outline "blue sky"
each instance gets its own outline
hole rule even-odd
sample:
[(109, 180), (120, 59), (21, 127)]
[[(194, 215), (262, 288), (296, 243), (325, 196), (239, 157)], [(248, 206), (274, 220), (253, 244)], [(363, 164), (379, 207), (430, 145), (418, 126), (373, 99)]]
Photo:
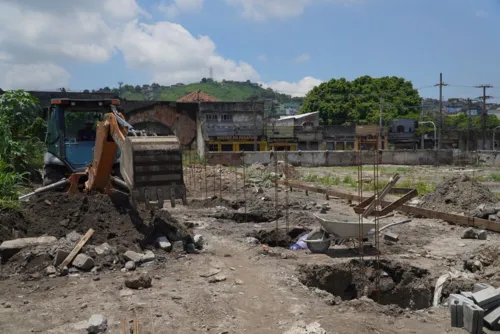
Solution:
[[(431, 87), (438, 82), (441, 71), (448, 86), (444, 88), (444, 97), (478, 97), (482, 92), (473, 85), (488, 84), (495, 86), (487, 91), (500, 102), (500, 1), (496, 0), (178, 0), (167, 1), (147, 0), (90, 0), (86, 2), (55, 0), (50, 2), (55, 6), (41, 6), (34, 0), (0, 0), (0, 28), (4, 28), (0, 40), (0, 87), (51, 89), (62, 85), (77, 90), (114, 86), (120, 81), (132, 84), (190, 82), (199, 80), (213, 68), (215, 78), (258, 81), (279, 91), (302, 95), (319, 82), (342, 77), (353, 79), (361, 75), (382, 76), (400, 76), (412, 81), (415, 87), (428, 87), (418, 90), (425, 97), (438, 97), (438, 87)], [(58, 20), (58, 24), (48, 23), (49, 18), (58, 17), (63, 2), (65, 14), (74, 11), (75, 16)], [(32, 13), (30, 29), (16, 14), (16, 10)], [(82, 12), (90, 16), (80, 17)]]

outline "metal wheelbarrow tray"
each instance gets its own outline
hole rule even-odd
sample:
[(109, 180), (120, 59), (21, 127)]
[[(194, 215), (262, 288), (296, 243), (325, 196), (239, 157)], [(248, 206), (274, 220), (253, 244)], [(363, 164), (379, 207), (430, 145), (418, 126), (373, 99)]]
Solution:
[[(361, 236), (364, 240), (368, 237), (374, 237), (376, 225), (374, 221), (364, 218), (362, 226), (358, 221), (342, 221), (336, 220), (330, 215), (326, 215), (321, 217), (314, 213), (314, 218), (318, 221), (321, 227), (310, 232), (307, 239), (303, 241), (307, 244), (309, 250), (314, 253), (327, 253), (332, 241), (341, 241), (349, 239), (354, 239), (359, 240)], [(379, 229), (379, 232), (391, 226), (410, 222), (412, 220), (405, 220), (403, 221), (389, 224)], [(362, 233), (360, 233), (360, 228), (362, 228)]]

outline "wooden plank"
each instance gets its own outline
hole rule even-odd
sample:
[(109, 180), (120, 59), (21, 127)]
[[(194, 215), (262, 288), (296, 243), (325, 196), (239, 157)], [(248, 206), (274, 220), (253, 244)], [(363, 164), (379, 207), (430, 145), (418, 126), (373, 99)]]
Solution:
[(416, 189), (412, 189), (409, 193), (392, 203), (382, 209), (382, 210), (377, 214), (382, 216), (387, 214), (394, 210), (395, 210), (402, 205), (412, 198), (418, 195), (418, 193)]
[[(400, 177), (400, 175), (396, 173), (391, 179), (389, 183), (386, 184), (378, 195), (378, 201), (380, 204), (383, 199), (389, 192), (395, 184), (396, 184)], [(363, 218), (367, 218), (373, 210), (375, 206), (377, 201), (373, 200), (364, 211), (363, 214)], [(375, 193), (375, 199), (377, 195)]]
[[(446, 213), (422, 208), (405, 205), (401, 205), (396, 211), (419, 215), (427, 218), (444, 220), (445, 221), (463, 226), (468, 226), (480, 228), (500, 233), (500, 223), (493, 222), (485, 219)], [(331, 196), (335, 196), (352, 201), (360, 201), (359, 196), (332, 190), (325, 190), (325, 189), (303, 184), (296, 182), (289, 182), (289, 187), (327, 194)], [(390, 205), (391, 203), (387, 201), (382, 201), (381, 205)], [(370, 197), (362, 197), (361, 201), (368, 199)], [(283, 184), (283, 181), (278, 181), (278, 183)]]
[(81, 239), (70, 253), (64, 260), (60, 265), (59, 268), (63, 268), (68, 266), (88, 240), (89, 240), (95, 231), (93, 229), (89, 229), (86, 233)]

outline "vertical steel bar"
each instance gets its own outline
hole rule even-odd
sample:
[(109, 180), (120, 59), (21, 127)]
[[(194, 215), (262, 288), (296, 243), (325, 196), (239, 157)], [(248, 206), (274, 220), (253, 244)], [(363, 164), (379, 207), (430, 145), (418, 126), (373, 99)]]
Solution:
[(279, 218), (278, 213), (278, 166), (278, 152), (276, 151), (274, 151), (274, 170), (275, 174), (273, 180), (274, 180), (275, 196), (275, 205), (276, 225), (276, 229), (277, 231), (279, 226), (278, 221)]
[(286, 231), (288, 234), (289, 230), (289, 189), (288, 176), (289, 172), (288, 167), (288, 150), (285, 151), (284, 163), (284, 167), (285, 187), (285, 221)]

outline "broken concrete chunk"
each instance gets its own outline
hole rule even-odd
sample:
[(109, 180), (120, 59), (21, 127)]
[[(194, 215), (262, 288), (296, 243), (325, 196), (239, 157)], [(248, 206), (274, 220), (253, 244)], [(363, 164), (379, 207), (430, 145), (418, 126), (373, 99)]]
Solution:
[(51, 265), (49, 265), (46, 269), (45, 271), (47, 275), (57, 274), (55, 273), (57, 272), (55, 267)]
[(386, 232), (384, 235), (384, 240), (392, 241), (395, 242), (399, 241), (399, 236), (396, 234), (390, 232)]
[(208, 282), (211, 283), (216, 283), (224, 281), (227, 279), (226, 276), (221, 275), (217, 275), (215, 276), (211, 278), (210, 278)]
[(461, 238), (464, 239), (475, 239), (477, 238), (477, 234), (475, 230), (471, 227), (464, 230)]
[(66, 258), (69, 254), (71, 252), (69, 252), (62, 250), (57, 250), (54, 257), (54, 266), (59, 266)]
[(27, 247), (44, 245), (48, 245), (57, 242), (57, 238), (52, 236), (42, 236), (40, 237), (27, 238), (23, 238), (17, 239), (4, 241), (0, 246), (0, 252), (11, 250), (19, 250)]
[(139, 253), (133, 251), (127, 250), (123, 255), (124, 258), (128, 261), (133, 261), (137, 263), (139, 263), (140, 262), (143, 255)]
[(147, 250), (141, 257), (140, 262), (143, 263), (150, 262), (155, 260), (155, 255), (151, 250)]
[(94, 249), (97, 255), (107, 255), (113, 253), (113, 249), (108, 243), (104, 243), (100, 245), (95, 247)]
[(481, 230), (477, 232), (477, 238), (480, 240), (487, 240), (487, 234), (486, 230)]
[(125, 264), (124, 268), (131, 271), (131, 270), (135, 270), (136, 268), (136, 263), (133, 261), (127, 261)]
[(75, 231), (72, 231), (66, 235), (66, 239), (68, 242), (75, 243), (79, 241), (82, 237), (82, 235)]
[(168, 238), (164, 236), (163, 236), (156, 238), (156, 243), (157, 247), (163, 250), (167, 251), (171, 251), (172, 249), (172, 245)]
[(90, 257), (84, 254), (78, 254), (72, 262), (72, 265), (77, 268), (86, 271), (90, 271), (94, 266), (94, 260)]
[(246, 240), (247, 243), (250, 244), (260, 244), (259, 240), (253, 237), (247, 237)]
[(152, 279), (149, 275), (141, 274), (137, 274), (130, 277), (125, 280), (125, 286), (131, 289), (150, 288), (152, 285)]
[(107, 329), (107, 320), (103, 315), (99, 314), (95, 314), (91, 316), (92, 317), (88, 320), (87, 327), (87, 332), (91, 334), (96, 334), (105, 332)]

